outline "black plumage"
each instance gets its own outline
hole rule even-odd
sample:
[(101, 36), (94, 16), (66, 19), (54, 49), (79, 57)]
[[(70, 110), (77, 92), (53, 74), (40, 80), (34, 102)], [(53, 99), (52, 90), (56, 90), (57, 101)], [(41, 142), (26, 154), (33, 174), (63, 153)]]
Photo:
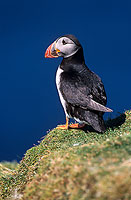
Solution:
[(76, 43), (76, 44), (80, 46), (80, 48), (77, 52), (77, 53), (67, 58), (63, 58), (62, 62), (60, 65), (60, 67), (63, 71), (60, 78), (60, 91), (63, 97), (66, 102), (66, 110), (68, 114), (71, 118), (79, 119), (79, 121), (86, 123), (87, 123), (93, 127), (96, 131), (100, 132), (104, 132), (105, 128), (104, 124), (103, 117), (104, 112), (110, 112), (111, 110), (105, 107), (106, 103), (107, 103), (107, 99), (105, 91), (104, 86), (99, 76), (97, 75), (88, 68), (85, 64), (83, 53), (83, 50), (80, 44), (77, 40), (77, 39), (69, 35), (66, 36), (70, 38)]

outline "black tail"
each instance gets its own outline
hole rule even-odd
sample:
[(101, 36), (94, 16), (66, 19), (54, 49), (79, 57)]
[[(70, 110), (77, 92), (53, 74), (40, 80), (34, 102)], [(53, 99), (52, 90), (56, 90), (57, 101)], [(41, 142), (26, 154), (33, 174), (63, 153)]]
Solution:
[(90, 124), (97, 132), (104, 133), (105, 131), (105, 126), (104, 122), (103, 117), (98, 117), (98, 121), (97, 119), (94, 123)]
[(98, 132), (103, 133), (105, 132), (105, 126), (103, 118), (103, 112), (91, 111), (83, 111), (84, 113), (84, 121), (88, 122), (86, 123), (92, 126), (92, 128)]
[(74, 118), (79, 119), (80, 121), (89, 124), (87, 125), (91, 125), (94, 130), (98, 132), (103, 133), (105, 131), (105, 127), (104, 123), (103, 116), (104, 113), (102, 112), (89, 110), (85, 110), (81, 108), (77, 107), (76, 106), (74, 110), (74, 107), (70, 107), (70, 113), (73, 119)]

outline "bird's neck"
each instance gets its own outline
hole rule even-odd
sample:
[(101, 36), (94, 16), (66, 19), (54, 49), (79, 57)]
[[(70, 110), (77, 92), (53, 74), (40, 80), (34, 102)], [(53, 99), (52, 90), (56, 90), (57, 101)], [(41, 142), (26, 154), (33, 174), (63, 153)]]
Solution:
[(83, 49), (81, 48), (73, 55), (69, 57), (65, 58), (64, 57), (61, 63), (60, 68), (64, 70), (65, 71), (69, 71), (71, 70), (76, 71), (81, 70), (79, 69), (85, 65), (85, 64), (83, 52)]

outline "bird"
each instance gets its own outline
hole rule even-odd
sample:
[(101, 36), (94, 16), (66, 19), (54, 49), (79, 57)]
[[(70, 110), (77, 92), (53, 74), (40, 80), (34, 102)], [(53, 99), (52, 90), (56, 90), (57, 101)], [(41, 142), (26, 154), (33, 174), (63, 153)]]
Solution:
[[(67, 34), (59, 37), (47, 48), (45, 54), (45, 58), (52, 58), (63, 57), (62, 61), (58, 68), (56, 72), (56, 85), (60, 99), (62, 105), (65, 113), (66, 119), (66, 124), (62, 125), (59, 125), (55, 128), (59, 129), (82, 128), (86, 125), (90, 125), (95, 132), (101, 133), (105, 133), (105, 126), (103, 118), (103, 114), (106, 112), (112, 112), (114, 111), (106, 106), (107, 102), (107, 98), (104, 86), (102, 81), (100, 77), (95, 73), (89, 69), (85, 63), (84, 55), (82, 46), (78, 40), (75, 36), (71, 34)], [(77, 123), (69, 124), (69, 121), (72, 117)]]

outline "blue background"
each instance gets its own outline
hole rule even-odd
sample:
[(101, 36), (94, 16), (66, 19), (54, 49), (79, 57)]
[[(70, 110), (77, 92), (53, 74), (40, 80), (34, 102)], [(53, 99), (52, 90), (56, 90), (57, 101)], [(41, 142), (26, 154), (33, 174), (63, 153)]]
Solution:
[(40, 138), (46, 134), (48, 130), (54, 128), (58, 124), (66, 122), (63, 110), (59, 100), (55, 84), (55, 74), (57, 67), (61, 61), (61, 58), (55, 59), (45, 59), (44, 54), (47, 47), (58, 37), (64, 34), (74, 34), (79, 40), (83, 46), (86, 63), (90, 69), (98, 74), (102, 79), (104, 83), (108, 98), (108, 106), (115, 111), (110, 117), (115, 117), (119, 113), (131, 108), (131, 19), (131, 4), (129, 0), (121, 1), (113, 0), (107, 1), (103, 0), (59, 1), (47, 1), (41, 0), (35, 1), (31, 0), (13, 1), (6, 0), (0, 2), (0, 160), (20, 160), (26, 150), (33, 146)]

